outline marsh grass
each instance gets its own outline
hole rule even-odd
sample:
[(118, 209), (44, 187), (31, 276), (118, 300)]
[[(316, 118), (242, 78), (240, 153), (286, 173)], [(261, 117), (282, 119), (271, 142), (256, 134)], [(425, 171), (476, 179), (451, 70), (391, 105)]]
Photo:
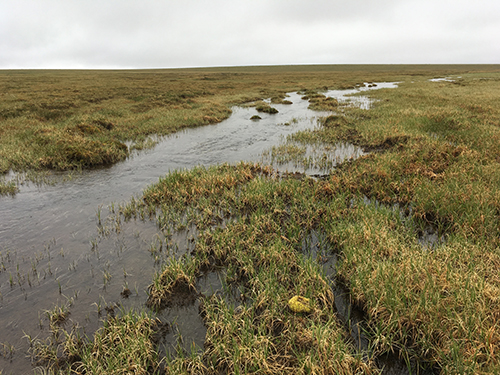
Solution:
[[(376, 360), (386, 353), (396, 353), (409, 362), (428, 363), (441, 373), (498, 373), (500, 369), (500, 303), (499, 200), (499, 90), (498, 67), (440, 67), (414, 67), (413, 71), (384, 70), (376, 66), (369, 73), (351, 72), (345, 77), (324, 69), (269, 70), (251, 85), (256, 68), (246, 68), (245, 72), (229, 69), (234, 76), (222, 76), (218, 71), (188, 71), (208, 90), (225, 105), (233, 100), (253, 102), (258, 98), (278, 97), (291, 86), (311, 96), (325, 87), (354, 86), (357, 82), (401, 81), (398, 89), (374, 91), (369, 94), (376, 100), (370, 110), (342, 107), (342, 113), (329, 115), (316, 130), (296, 134), (293, 140), (299, 144), (330, 148), (342, 141), (357, 145), (369, 153), (331, 168), (326, 178), (318, 180), (277, 173), (269, 167), (245, 163), (173, 172), (115, 211), (123, 219), (154, 219), (167, 237), (177, 230), (195, 227), (197, 232), (192, 251), (175, 255), (163, 263), (148, 291), (148, 306), (158, 311), (187, 298), (198, 300), (207, 331), (203, 350), (182, 351), (161, 361), (155, 352), (155, 341), (124, 331), (138, 342), (147, 342), (147, 371), (154, 372), (158, 363), (166, 373), (228, 373), (297, 373), (326, 374), (377, 373)], [(353, 302), (364, 311), (367, 349), (356, 348), (336, 311), (332, 288), (337, 281), (346, 286)], [(312, 232), (321, 233), (326, 247), (337, 253), (336, 275), (326, 275), (317, 258), (302, 250)], [(216, 271), (226, 287), (220, 292), (202, 294), (197, 288), (202, 277)], [(118, 346), (94, 363), (104, 373), (114, 372), (105, 363), (118, 363), (129, 347)], [(431, 248), (420, 246), (418, 232), (431, 225), (444, 240)], [(295, 294), (309, 299), (314, 309), (311, 313), (293, 313), (287, 303)], [(82, 359), (91, 342), (109, 341), (115, 332), (108, 327), (75, 351)], [(224, 95), (209, 85), (214, 82), (221, 84), (236, 77), (245, 83), (227, 88)], [(279, 150), (283, 157), (300, 158), (303, 149), (287, 146)], [(433, 76), (452, 76), (457, 73), (464, 77), (456, 82), (428, 82)], [(141, 97), (133, 97), (133, 105), (152, 103)], [(131, 325), (118, 319), (111, 322), (118, 327)], [(483, 73), (465, 72), (476, 69), (491, 70)]]
[[(242, 187), (237, 196), (248, 210), (241, 221), (248, 230), (281, 237), (282, 245), (293, 245), (313, 225), (321, 227), (332, 246), (340, 251), (338, 277), (348, 286), (353, 299), (367, 314), (368, 336), (373, 350), (372, 355), (396, 351), (405, 357), (436, 364), (445, 373), (494, 373), (499, 365), (497, 353), (498, 340), (497, 319), (499, 280), (495, 275), (499, 263), (498, 242), (497, 177), (496, 142), (490, 141), (497, 137), (495, 93), (496, 81), (478, 81), (472, 75), (456, 91), (450, 86), (425, 81), (402, 85), (398, 92), (387, 90), (374, 94), (383, 99), (370, 112), (347, 108), (345, 115), (326, 118), (321, 129), (300, 135), (303, 141), (337, 142), (344, 139), (362, 146), (371, 154), (349, 162), (334, 170), (326, 181), (299, 181), (284, 206), (276, 197), (264, 194), (256, 201)], [(206, 247), (205, 239), (210, 238), (210, 257), (202, 257), (205, 267), (215, 259), (228, 265), (233, 282), (258, 281), (258, 265), (263, 256), (267, 274), (278, 280), (265, 280), (266, 290), (260, 290), (252, 282), (250, 290), (258, 290), (258, 295), (253, 295), (254, 306), (263, 306), (266, 312), (285, 302), (279, 298), (286, 292), (274, 285), (287, 285), (285, 274), (293, 269), (302, 270), (304, 265), (275, 266), (284, 261), (269, 253), (274, 241), (268, 238), (257, 241), (264, 246), (248, 257), (253, 260), (243, 267), (246, 252), (252, 251), (248, 241), (241, 245), (238, 222), (222, 230), (201, 234), (196, 247), (199, 252)], [(417, 232), (427, 224), (435, 225), (440, 235), (446, 234), (446, 241), (428, 251), (419, 244)], [(247, 186), (259, 181), (268, 186), (261, 191), (292, 182), (263, 182), (258, 179), (250, 181)], [(229, 371), (250, 372), (247, 367), (234, 367), (235, 357), (231, 354)], [(448, 131), (449, 117), (453, 118), (458, 133)], [(489, 113), (478, 118), (478, 107), (486, 107)], [(278, 223), (269, 218), (279, 212), (282, 220)], [(444, 126), (434, 125), (436, 111)], [(227, 231), (230, 240), (222, 240), (219, 234)], [(312, 218), (310, 212), (323, 213), (320, 217)], [(412, 103), (413, 109), (403, 108), (403, 103)], [(395, 204), (410, 216), (391, 207)], [(294, 259), (293, 254), (287, 254), (287, 263)], [(292, 215), (299, 206), (302, 215)], [(286, 254), (282, 248), (272, 254)], [(231, 259), (231, 253), (243, 253)], [(221, 348), (216, 357), (224, 357)], [(367, 204), (364, 195), (373, 199)], [(259, 231), (259, 225), (269, 225)], [(268, 204), (274, 207), (271, 215)]]
[(14, 181), (7, 181), (3, 178), (1, 179), (0, 180), (0, 195), (7, 195), (14, 196), (19, 190), (18, 186), (17, 185)]
[(352, 128), (353, 140), (368, 150), (378, 151), (338, 168), (330, 175), (329, 183), (333, 191), (349, 192), (355, 196), (368, 196), (388, 205), (406, 206), (417, 226), (432, 224), (440, 235), (446, 234), (447, 240), (430, 251), (423, 251), (401, 224), (393, 211), (358, 202), (349, 210), (350, 220), (341, 225), (329, 223), (327, 231), (331, 241), (341, 246), (342, 252), (339, 274), (348, 284), (353, 297), (368, 312), (374, 341), (382, 350), (403, 350), (415, 357), (427, 358), (438, 363), (444, 373), (488, 373), (498, 371), (499, 361), (496, 354), (498, 342), (496, 291), (500, 290), (496, 271), (498, 264), (499, 219), (497, 207), (498, 174), (497, 147), (498, 128), (496, 124), (498, 101), (498, 82), (489, 80), (488, 84), (472, 75), (459, 84), (422, 82), (406, 83), (395, 92), (374, 92), (375, 97), (384, 98), (365, 116), (358, 111), (346, 112), (346, 119), (327, 120), (314, 137), (338, 139), (350, 135), (346, 129)]
[(336, 110), (339, 105), (338, 99), (333, 98), (320, 94), (315, 94), (313, 95), (302, 97), (309, 99), (310, 104), (308, 108), (313, 110), (322, 111), (331, 111)]
[[(166, 262), (150, 287), (148, 305), (155, 309), (161, 309), (198, 299), (202, 301), (201, 314), (208, 329), (203, 354), (179, 352), (177, 357), (165, 359), (165, 372), (170, 373), (191, 373), (195, 368), (197, 373), (244, 373), (260, 371), (271, 374), (305, 372), (315, 374), (344, 373), (377, 373), (373, 363), (355, 352), (335, 314), (335, 306), (330, 285), (316, 261), (302, 254), (303, 239), (321, 220), (324, 210), (312, 210), (314, 197), (322, 195), (309, 180), (285, 179), (272, 177), (269, 169), (254, 164), (239, 164), (235, 166), (225, 165), (170, 174), (144, 192), (142, 200), (133, 202), (135, 210), (153, 205), (159, 209), (155, 216), (179, 214), (191, 208), (194, 212), (191, 223), (200, 229), (193, 253)], [(123, 358), (131, 361), (143, 363), (126, 342), (152, 342), (147, 335), (138, 337), (126, 329), (129, 320), (109, 319), (94, 337), (94, 343), (73, 345), (71, 332), (63, 343), (77, 360), (71, 366), (74, 370), (95, 373), (114, 373), (122, 369)], [(202, 295), (196, 290), (197, 280), (211, 270), (223, 270), (223, 284), (241, 291), (240, 295), (223, 297), (218, 293)], [(288, 308), (288, 300), (295, 295), (302, 295), (312, 301), (313, 311), (309, 314), (295, 313)], [(220, 215), (229, 214), (233, 219), (220, 227), (216, 218)], [(152, 362), (160, 365), (160, 360), (151, 353)], [(120, 344), (113, 338), (119, 334)], [(114, 342), (112, 350), (106, 345)], [(119, 326), (118, 332), (110, 327)]]
[(77, 326), (68, 331), (62, 330), (63, 338), (59, 339), (59, 335), (54, 335), (45, 341), (33, 340), (32, 353), (38, 364), (43, 365), (45, 369), (54, 373), (117, 374), (135, 373), (140, 374), (154, 374), (159, 373), (160, 362), (156, 348), (157, 339), (153, 334), (160, 330), (161, 322), (142, 313), (130, 311), (121, 313), (119, 317), (111, 317), (106, 320), (103, 325), (94, 335), (93, 341), (82, 335)]
[(311, 133), (306, 131), (293, 134), (284, 141), (280, 145), (274, 146), (262, 153), (262, 162), (270, 164), (282, 170), (285, 167), (292, 166), (296, 169), (302, 170), (310, 174), (313, 173), (317, 176), (317, 171), (327, 175), (331, 169), (347, 160), (355, 159), (364, 154), (363, 150), (359, 147), (347, 142), (339, 142), (335, 144), (323, 143), (317, 136), (314, 140), (310, 135)]
[[(180, 293), (186, 301), (189, 294), (202, 300), (201, 313), (207, 327), (207, 334), (203, 356), (179, 357), (170, 360), (167, 370), (184, 374), (194, 367), (202, 373), (248, 373), (258, 371), (269, 373), (337, 373), (376, 372), (371, 362), (364, 362), (345, 339), (344, 332), (336, 317), (331, 287), (322, 273), (322, 269), (315, 261), (301, 255), (302, 239), (307, 229), (319, 222), (322, 212), (311, 212), (308, 199), (315, 195), (308, 180), (280, 179), (263, 175), (257, 166), (241, 164), (235, 168), (227, 166), (191, 171), (190, 176), (209, 175), (211, 179), (201, 178), (196, 186), (200, 191), (195, 198), (185, 194), (182, 188), (174, 191), (171, 186), (192, 186), (188, 178), (180, 185), (178, 176), (169, 176), (144, 194), (144, 204), (149, 204), (152, 195), (160, 208), (166, 202), (171, 202), (180, 210), (185, 210), (187, 206), (196, 206), (202, 214), (205, 200), (217, 198), (212, 204), (230, 212), (234, 220), (219, 228), (206, 227), (204, 214), (197, 216), (195, 224), (199, 223), (204, 230), (199, 234), (193, 254), (165, 264), (162, 272), (157, 275), (150, 289), (150, 304), (157, 308), (163, 308), (175, 302), (174, 296)], [(235, 300), (215, 294), (200, 296), (194, 285), (208, 270), (224, 270), (224, 285), (237, 285), (242, 292)], [(313, 300), (314, 310), (310, 315), (294, 314), (288, 307), (288, 300), (297, 293)], [(213, 181), (227, 181), (218, 191), (213, 188)], [(233, 185), (233, 175), (249, 176)], [(169, 194), (157, 195), (159, 189)]]
[[(228, 117), (232, 106), (258, 102), (269, 97), (273, 103), (286, 104), (286, 92), (302, 90), (313, 93), (329, 88), (351, 87), (369, 77), (371, 81), (402, 80), (406, 77), (418, 75), (445, 76), (464, 72), (459, 69), (491, 71), (494, 67), (482, 66), (345, 66), (279, 66), (275, 67), (256, 67), (130, 71), (0, 71), (0, 173), (30, 171), (79, 169), (114, 163), (126, 158), (129, 152), (125, 142), (132, 142), (132, 148), (139, 149), (154, 147), (149, 137), (167, 135), (184, 128), (217, 123)], [(11, 195), (14, 191), (12, 186), (2, 183), (0, 192)], [(320, 99), (330, 110), (333, 100)], [(266, 104), (265, 109), (273, 108)]]

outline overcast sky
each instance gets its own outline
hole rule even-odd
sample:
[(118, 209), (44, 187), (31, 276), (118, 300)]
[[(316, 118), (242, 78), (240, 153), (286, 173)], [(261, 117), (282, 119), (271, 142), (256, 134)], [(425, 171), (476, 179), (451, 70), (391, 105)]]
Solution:
[(251, 65), (306, 64), (405, 63), (500, 63), (500, 0), (494, 0), (219, 0), (0, 0), (0, 68), (156, 68)]

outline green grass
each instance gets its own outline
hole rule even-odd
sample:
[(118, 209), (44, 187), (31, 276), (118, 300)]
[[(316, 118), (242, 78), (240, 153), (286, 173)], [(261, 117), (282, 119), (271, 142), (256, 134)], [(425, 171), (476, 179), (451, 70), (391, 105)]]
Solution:
[[(303, 238), (320, 220), (321, 212), (311, 212), (311, 201), (315, 192), (308, 181), (268, 179), (258, 167), (241, 163), (237, 168), (222, 166), (208, 169), (198, 168), (182, 176), (170, 175), (144, 193), (144, 205), (150, 205), (152, 198), (165, 215), (171, 215), (171, 209), (184, 211), (188, 206), (196, 210), (192, 224), (204, 229), (198, 237), (194, 256), (166, 263), (162, 272), (158, 274), (150, 289), (150, 306), (165, 307), (176, 292), (195, 293), (196, 280), (209, 270), (225, 270), (224, 284), (230, 287), (239, 287), (243, 294), (235, 301), (215, 295), (203, 297), (202, 313), (208, 329), (203, 356), (172, 359), (167, 368), (174, 373), (186, 373), (190, 367), (202, 369), (207, 373), (250, 373), (261, 371), (272, 373), (303, 371), (313, 373), (337, 373), (376, 372), (372, 364), (363, 362), (347, 341), (339, 320), (335, 316), (335, 308), (331, 288), (316, 261), (302, 255), (299, 251)], [(314, 301), (315, 311), (307, 316), (293, 313), (287, 306), (288, 299), (297, 294), (305, 296)], [(222, 228), (214, 230), (204, 224), (228, 213), (235, 219)], [(183, 189), (188, 186), (196, 186), (199, 191), (189, 195)], [(207, 218), (207, 204), (213, 209)], [(237, 175), (246, 177), (237, 181)], [(236, 310), (235, 304), (243, 306)]]
[(160, 322), (142, 313), (131, 311), (122, 313), (120, 317), (110, 318), (104, 322), (103, 327), (96, 332), (92, 341), (81, 335), (78, 329), (74, 329), (69, 332), (63, 331), (64, 338), (60, 340), (56, 330), (46, 341), (34, 340), (32, 348), (33, 356), (37, 363), (53, 373), (71, 374), (75, 373), (94, 374), (127, 374), (131, 373), (150, 374), (159, 374), (160, 361), (156, 350), (154, 333), (159, 329)]
[[(241, 163), (235, 166), (224, 165), (173, 172), (145, 190), (141, 196), (118, 208), (119, 217), (155, 220), (166, 236), (179, 229), (197, 227), (194, 252), (166, 261), (150, 286), (148, 304), (153, 310), (170, 307), (181, 296), (201, 299), (201, 313), (207, 329), (204, 349), (187, 353), (182, 351), (160, 363), (154, 340), (146, 334), (133, 340), (150, 343), (146, 363), (151, 372), (160, 367), (168, 373), (263, 373), (267, 374), (290, 373), (328, 374), (377, 373), (376, 358), (385, 353), (396, 352), (405, 358), (431, 364), (443, 374), (500, 373), (500, 285), (499, 270), (500, 187), (499, 144), (500, 78), (497, 66), (471, 66), (359, 67), (315, 67), (227, 68), (225, 76), (217, 69), (175, 71), (176, 78), (196, 79), (225, 106), (270, 97), (283, 98), (282, 93), (295, 88), (313, 96), (325, 87), (350, 87), (360, 82), (401, 81), (399, 88), (369, 92), (376, 101), (370, 111), (341, 106), (341, 113), (325, 118), (318, 129), (293, 135), (290, 143), (274, 148), (275, 155), (287, 160), (303, 159), (305, 146), (324, 147), (325, 152), (339, 142), (352, 142), (370, 153), (330, 170), (325, 180), (285, 178), (266, 166)], [(345, 284), (354, 303), (364, 311), (366, 335), (371, 345), (363, 351), (356, 350), (336, 312), (331, 283)], [(336, 276), (329, 277), (315, 258), (302, 250), (304, 241), (313, 232), (321, 233), (338, 258)], [(220, 293), (198, 297), (197, 281), (209, 272), (217, 272), (224, 286)], [(287, 307), (288, 300), (296, 294), (311, 299), (314, 308), (311, 314), (295, 314)], [(128, 347), (118, 347), (96, 360), (103, 373), (120, 361)], [(434, 227), (443, 240), (432, 247), (421, 246), (418, 235), (428, 226)], [(105, 329), (74, 352), (84, 353), (91, 344), (115, 334)], [(461, 75), (457, 82), (428, 82), (429, 77)], [(147, 100), (137, 95), (134, 104)], [(112, 324), (128, 326), (118, 319)]]

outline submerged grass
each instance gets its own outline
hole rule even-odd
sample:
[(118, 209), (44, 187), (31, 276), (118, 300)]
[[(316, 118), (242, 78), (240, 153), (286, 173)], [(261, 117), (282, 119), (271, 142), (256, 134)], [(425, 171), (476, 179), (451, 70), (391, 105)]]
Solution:
[(19, 189), (15, 182), (13, 181), (7, 181), (6, 182), (4, 178), (0, 179), (0, 195), (8, 195), (13, 196), (17, 193)]
[[(155, 277), (148, 292), (148, 305), (156, 311), (187, 300), (200, 300), (200, 312), (207, 329), (204, 348), (160, 360), (157, 347), (148, 327), (137, 330), (137, 337), (125, 330), (119, 337), (149, 343), (136, 360), (149, 372), (218, 374), (223, 373), (293, 373), (330, 374), (377, 373), (376, 360), (381, 354), (394, 352), (410, 360), (431, 364), (437, 372), (448, 374), (500, 373), (500, 250), (500, 198), (499, 131), (500, 88), (498, 72), (475, 73), (459, 67), (454, 71), (463, 77), (452, 82), (429, 82), (436, 75), (453, 75), (442, 66), (440, 73), (416, 67), (411, 76), (393, 70), (392, 75), (374, 68), (373, 75), (356, 73), (333, 85), (333, 72), (317, 75), (298, 69), (281, 76), (281, 85), (272, 80), (279, 76), (270, 69), (268, 89), (241, 91), (231, 102), (254, 102), (261, 97), (282, 97), (289, 84), (312, 96), (326, 86), (350, 86), (362, 81), (401, 80), (399, 88), (369, 93), (377, 100), (369, 111), (348, 107), (326, 118), (317, 130), (296, 134), (293, 139), (303, 146), (312, 144), (332, 147), (340, 142), (350, 142), (370, 153), (331, 169), (326, 179), (287, 178), (264, 166), (244, 163), (173, 172), (145, 190), (142, 196), (119, 208), (126, 219), (152, 217), (167, 236), (178, 228), (197, 227), (194, 251), (172, 257)], [(313, 231), (320, 231), (338, 256), (336, 281), (348, 287), (352, 299), (366, 314), (366, 336), (371, 345), (359, 352), (336, 314), (331, 281), (315, 258), (301, 252), (304, 240)], [(236, 297), (229, 290), (203, 295), (197, 290), (197, 281), (208, 273), (216, 271), (230, 290), (238, 289)], [(100, 373), (116, 373), (105, 363), (116, 363), (130, 347), (118, 345), (97, 360)], [(431, 248), (422, 247), (417, 235), (431, 224), (443, 240)], [(105, 328), (76, 350), (81, 362), (92, 342), (109, 341), (115, 332)], [(311, 313), (294, 313), (287, 303), (295, 295), (311, 300)], [(303, 158), (303, 148), (288, 145), (275, 149), (286, 158)], [(214, 72), (193, 70), (202, 82), (228, 82)], [(241, 80), (257, 79), (250, 67)], [(113, 318), (110, 323), (126, 327), (130, 324)]]

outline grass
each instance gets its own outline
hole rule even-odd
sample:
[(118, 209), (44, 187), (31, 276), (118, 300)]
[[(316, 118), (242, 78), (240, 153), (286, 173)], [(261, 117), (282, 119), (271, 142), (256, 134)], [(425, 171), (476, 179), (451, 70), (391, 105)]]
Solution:
[[(31, 171), (76, 170), (114, 163), (126, 158), (131, 150), (154, 147), (155, 142), (150, 136), (163, 136), (184, 128), (217, 123), (231, 115), (231, 106), (272, 98), (272, 103), (287, 103), (285, 93), (292, 91), (316, 92), (328, 88), (353, 87), (356, 83), (367, 81), (401, 80), (409, 76), (432, 75), (450, 75), (468, 70), (493, 70), (493, 66), (339, 66), (298, 67), (293, 66), (129, 71), (0, 71), (0, 173)], [(9, 181), (0, 181), (0, 193), (14, 194), (16, 190)], [(328, 109), (334, 104), (325, 99)], [(129, 150), (124, 143), (128, 141), (132, 142)], [(266, 104), (263, 109), (267, 111), (273, 108)]]
[(18, 187), (14, 181), (6, 181), (2, 178), (0, 181), (0, 195), (8, 195), (13, 196), (17, 193), (19, 189)]
[(56, 332), (44, 342), (38, 339), (33, 340), (32, 349), (32, 355), (38, 365), (43, 365), (45, 370), (54, 373), (71, 374), (75, 373), (96, 374), (112, 373), (117, 374), (127, 374), (131, 373), (146, 374), (158, 373), (159, 360), (155, 345), (154, 333), (161, 324), (158, 320), (152, 318), (142, 313), (130, 311), (122, 313), (120, 317), (110, 317), (94, 335), (94, 340), (90, 341), (80, 333), (76, 327), (69, 332), (63, 330), (64, 338), (60, 339)]
[[(338, 273), (350, 284), (353, 296), (370, 314), (374, 330), (395, 341), (384, 344), (388, 347), (412, 348), (418, 356), (427, 355), (439, 364), (445, 373), (488, 373), (498, 371), (499, 359), (496, 354), (499, 336), (495, 293), (500, 285), (495, 275), (498, 261), (499, 221), (496, 192), (498, 167), (496, 138), (499, 134), (496, 122), (499, 88), (497, 79), (482, 80), (472, 74), (461, 81), (433, 86), (426, 82), (404, 84), (396, 95), (392, 92), (384, 93), (384, 99), (356, 128), (360, 143), (370, 146), (391, 145), (385, 152), (369, 155), (339, 169), (330, 178), (332, 190), (348, 191), (357, 196), (366, 195), (386, 204), (405, 205), (413, 217), (423, 225), (430, 223), (447, 236), (446, 242), (429, 253), (398, 239), (387, 229), (392, 226), (373, 208), (361, 207), (352, 212), (362, 211), (353, 224), (339, 230), (329, 230), (332, 240), (342, 244), (344, 259)], [(412, 103), (405, 109), (401, 103)]]
[[(245, 163), (171, 172), (116, 212), (119, 218), (155, 219), (166, 236), (179, 229), (197, 227), (194, 251), (175, 255), (164, 263), (149, 288), (147, 305), (154, 311), (197, 299), (207, 331), (204, 348), (187, 352), (180, 349), (177, 354), (161, 360), (153, 333), (157, 328), (145, 314), (110, 319), (96, 336), (72, 347), (76, 364), (96, 359), (85, 372), (115, 373), (131, 364), (124, 359), (135, 356), (146, 373), (286, 373), (332, 374), (378, 373), (377, 361), (383, 354), (394, 352), (406, 359), (429, 364), (442, 374), (483, 374), (500, 372), (500, 306), (499, 195), (500, 188), (499, 145), (500, 78), (497, 66), (377, 67), (320, 67), (228, 68), (225, 76), (217, 69), (163, 72), (157, 79), (178, 79), (169, 86), (182, 92), (197, 79), (199, 94), (189, 98), (194, 104), (207, 99), (200, 91), (210, 92), (211, 101), (227, 109), (229, 105), (275, 97), (282, 101), (287, 90), (299, 89), (320, 104), (323, 88), (351, 87), (361, 82), (400, 81), (399, 88), (369, 92), (376, 101), (369, 111), (339, 105), (337, 113), (325, 118), (316, 130), (295, 134), (292, 139), (297, 145), (277, 146), (273, 151), (286, 161), (304, 158), (304, 146), (332, 148), (340, 142), (349, 142), (363, 148), (368, 154), (335, 166), (324, 179), (292, 178), (276, 173), (270, 167)], [(352, 301), (364, 311), (367, 348), (357, 349), (336, 310), (332, 287), (337, 282), (348, 288)], [(303, 243), (314, 232), (321, 232), (338, 259), (334, 275), (327, 274), (316, 258), (303, 251)], [(208, 272), (217, 272), (224, 286), (218, 293), (200, 295), (196, 284)], [(431, 225), (443, 240), (431, 248), (420, 245), (419, 235)], [(311, 313), (294, 313), (287, 304), (294, 295), (311, 300)], [(146, 88), (126, 105), (153, 104)], [(453, 82), (429, 82), (429, 77), (461, 75)], [(120, 329), (119, 341), (127, 344), (108, 348)], [(117, 127), (102, 132), (113, 132), (122, 125), (114, 118), (105, 119)], [(129, 338), (147, 348), (136, 352)], [(103, 356), (89, 355), (95, 347)], [(119, 142), (129, 137), (115, 133)], [(141, 329), (125, 330), (141, 323)], [(65, 346), (73, 342), (68, 334)]]
[(272, 107), (266, 103), (263, 103), (256, 105), (256, 107), (255, 107), (258, 112), (268, 113), (269, 114), (273, 114), (278, 113), (278, 110), (276, 108)]
[[(297, 252), (302, 239), (322, 214), (308, 211), (314, 193), (308, 181), (269, 179), (252, 165), (240, 164), (235, 168), (227, 166), (194, 170), (186, 175), (209, 175), (214, 179), (201, 178), (196, 185), (200, 190), (200, 194), (187, 198), (187, 204), (198, 211), (194, 224), (206, 229), (199, 234), (194, 255), (164, 265), (164, 269), (156, 278), (150, 289), (150, 305), (159, 308), (166, 307), (177, 293), (196, 294), (196, 280), (209, 270), (225, 270), (225, 284), (231, 287), (239, 287), (243, 294), (235, 300), (215, 294), (202, 297), (202, 315), (208, 330), (203, 356), (174, 358), (166, 368), (173, 373), (187, 373), (190, 368), (203, 369), (203, 373), (251, 373), (257, 371), (268, 373), (295, 373), (299, 371), (314, 373), (338, 373), (377, 372), (372, 364), (364, 362), (345, 339), (345, 335), (340, 323), (336, 318), (332, 291), (317, 263)], [(152, 195), (161, 208), (164, 202), (178, 202), (184, 195), (169, 188), (179, 182), (177, 176), (169, 176), (144, 194), (144, 204), (149, 206)], [(205, 206), (206, 200), (217, 199), (220, 215), (229, 212), (235, 220), (218, 229), (206, 228)], [(315, 310), (309, 315), (296, 314), (288, 308), (288, 300), (296, 294), (306, 296), (314, 301)], [(236, 180), (236, 176), (248, 176), (237, 183), (228, 183)], [(214, 181), (225, 182), (218, 185), (220, 190), (213, 190)], [(175, 195), (175, 200), (165, 194), (159, 195), (160, 190)], [(186, 204), (181, 202), (177, 208), (184, 211)], [(187, 178), (183, 181), (191, 186)], [(170, 215), (169, 208), (164, 213)]]
[(336, 110), (339, 104), (335, 98), (328, 97), (324, 95), (320, 94), (315, 94), (311, 95), (307, 95), (302, 97), (309, 100), (310, 104), (308, 109), (323, 111), (332, 111)]

